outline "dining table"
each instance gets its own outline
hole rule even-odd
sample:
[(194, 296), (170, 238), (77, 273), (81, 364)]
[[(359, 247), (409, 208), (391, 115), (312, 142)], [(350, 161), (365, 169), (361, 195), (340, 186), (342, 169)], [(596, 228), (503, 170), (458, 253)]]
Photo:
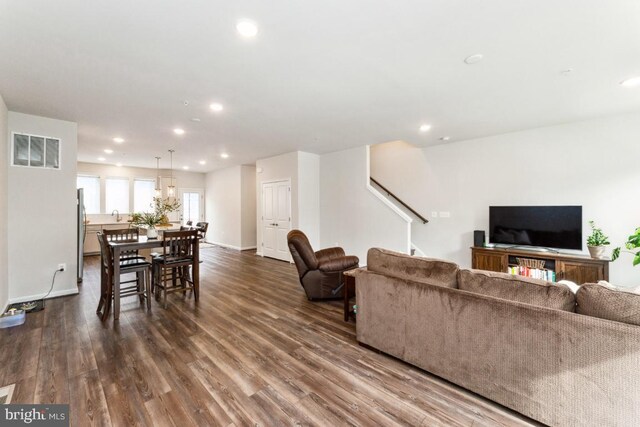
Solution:
[[(122, 252), (147, 249), (160, 248), (165, 244), (162, 238), (155, 239), (144, 236), (139, 236), (137, 241), (110, 241), (108, 243), (112, 250), (114, 260), (119, 260)], [(120, 305), (120, 293), (116, 290), (120, 290), (120, 262), (114, 262), (113, 267), (113, 285), (107, 292), (105, 296), (107, 299), (105, 307), (110, 306), (111, 295), (113, 295), (114, 320), (119, 319)], [(199, 283), (199, 239), (195, 238), (193, 242), (192, 252), (194, 259), (192, 270), (193, 278), (194, 283)], [(108, 310), (106, 307), (105, 311), (108, 316)]]

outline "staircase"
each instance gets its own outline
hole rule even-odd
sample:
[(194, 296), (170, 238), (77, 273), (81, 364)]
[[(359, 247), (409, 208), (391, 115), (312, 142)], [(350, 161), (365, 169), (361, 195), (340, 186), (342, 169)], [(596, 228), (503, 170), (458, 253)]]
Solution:
[(407, 246), (406, 253), (412, 256), (426, 256), (426, 254), (411, 241), (411, 231), (413, 218), (417, 218), (422, 224), (426, 225), (429, 221), (423, 216), (393, 193), (378, 181), (371, 176), (369, 167), (370, 163), (370, 150), (367, 148), (367, 172), (368, 178), (367, 189), (371, 192), (398, 214), (399, 216), (407, 222)]

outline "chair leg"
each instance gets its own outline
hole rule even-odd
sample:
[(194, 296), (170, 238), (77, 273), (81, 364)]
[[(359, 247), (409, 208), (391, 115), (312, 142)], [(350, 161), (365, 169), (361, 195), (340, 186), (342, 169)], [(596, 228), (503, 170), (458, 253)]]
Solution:
[(101, 289), (99, 303), (96, 312), (96, 314), (100, 315), (103, 307), (105, 303), (106, 295), (106, 283), (105, 272), (103, 267), (101, 264)]
[(141, 304), (144, 303), (144, 296), (142, 292), (143, 289), (145, 289), (146, 283), (146, 272), (136, 272), (137, 286), (137, 292), (139, 292), (139, 300)]
[(151, 271), (150, 269), (146, 269), (144, 273), (145, 277), (146, 296), (147, 308), (149, 310), (151, 310)]
[(199, 281), (193, 281), (192, 285), (193, 287), (194, 298), (196, 302), (199, 300)]
[(163, 305), (166, 310), (167, 306), (167, 282), (165, 277), (165, 280), (163, 284), (164, 286), (162, 290), (163, 296)]
[(182, 266), (184, 267), (180, 267), (180, 282), (183, 289), (182, 294), (183, 292), (183, 297), (186, 297), (187, 285), (187, 280), (188, 276), (187, 272), (188, 267)]

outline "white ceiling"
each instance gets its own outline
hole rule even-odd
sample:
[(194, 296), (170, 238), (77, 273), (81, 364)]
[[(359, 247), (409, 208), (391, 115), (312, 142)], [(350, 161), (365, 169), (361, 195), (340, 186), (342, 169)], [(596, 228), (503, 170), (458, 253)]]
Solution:
[[(640, 74), (640, 1), (636, 0), (326, 0), (174, 1), (0, 0), (0, 90), (10, 110), (73, 121), (79, 124), (79, 161), (96, 162), (99, 156), (133, 166), (155, 167), (155, 155), (163, 156), (161, 167), (168, 167), (168, 148), (175, 148), (174, 167), (189, 165), (193, 171), (207, 171), (295, 150), (323, 153), (360, 145), (399, 140), (426, 145), (442, 143), (439, 138), (448, 134), (455, 141), (640, 109), (640, 88), (621, 88), (621, 79)], [(239, 18), (250, 18), (259, 24), (259, 36), (250, 40), (240, 37), (234, 28)], [(485, 55), (482, 62), (466, 66), (464, 58), (477, 52)], [(215, 100), (224, 104), (226, 110), (216, 116), (207, 107)], [(424, 135), (417, 131), (421, 123), (432, 123), (433, 129)], [(185, 128), (184, 137), (173, 135), (173, 127)], [(111, 141), (115, 135), (128, 140), (120, 146)], [(228, 160), (219, 159), (222, 151), (231, 154)], [(114, 148), (115, 154), (104, 155), (104, 148)], [(565, 77), (561, 70), (574, 69)], [(196, 163), (206, 158), (206, 167)]]

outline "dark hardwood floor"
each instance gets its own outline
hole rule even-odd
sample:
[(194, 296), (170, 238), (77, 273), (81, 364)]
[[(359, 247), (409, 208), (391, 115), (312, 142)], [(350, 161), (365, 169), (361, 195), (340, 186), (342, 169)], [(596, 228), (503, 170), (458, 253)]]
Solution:
[(359, 346), (355, 340), (355, 324), (343, 322), (340, 302), (308, 303), (299, 285), (294, 265), (214, 247), (201, 250), (201, 300), (196, 306), (192, 297), (183, 298), (181, 294), (170, 295), (168, 310), (154, 302), (150, 313), (134, 298), (123, 299), (120, 320), (101, 322), (95, 313), (99, 288), (98, 257), (86, 258), (85, 280), (79, 295), (49, 300), (44, 311), (28, 315), (25, 325), (0, 331), (0, 386), (16, 383), (12, 402), (37, 403), (70, 403), (72, 425), (244, 426), (249, 425), (363, 425), (460, 426), (531, 425), (516, 414), (402, 362)]

